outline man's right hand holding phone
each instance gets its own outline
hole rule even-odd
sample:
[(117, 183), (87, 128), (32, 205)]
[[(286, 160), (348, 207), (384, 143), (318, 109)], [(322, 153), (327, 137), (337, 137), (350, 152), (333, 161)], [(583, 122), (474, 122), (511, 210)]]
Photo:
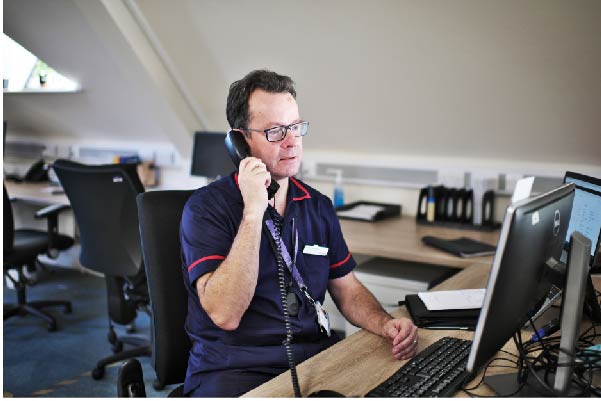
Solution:
[(268, 204), (268, 198), (266, 189), (269, 185), (271, 181), (271, 175), (267, 170), (265, 165), (260, 159), (253, 157), (247, 157), (241, 161), (238, 174), (238, 183), (244, 203), (244, 217), (262, 218)]

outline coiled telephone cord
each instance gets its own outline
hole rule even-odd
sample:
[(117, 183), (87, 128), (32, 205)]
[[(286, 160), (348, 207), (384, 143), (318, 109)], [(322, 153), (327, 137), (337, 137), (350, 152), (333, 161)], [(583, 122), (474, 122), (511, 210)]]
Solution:
[(274, 240), (277, 250), (276, 255), (276, 260), (278, 272), (278, 276), (280, 296), (283, 308), (286, 333), (286, 338), (283, 342), (285, 348), (289, 366), (291, 373), (292, 383), (295, 397), (300, 398), (301, 396), (300, 389), (293, 352), (291, 345), (293, 335), (288, 307), (285, 277), (285, 267), (281, 251), (281, 218), (275, 215), (273, 219), (276, 233)]

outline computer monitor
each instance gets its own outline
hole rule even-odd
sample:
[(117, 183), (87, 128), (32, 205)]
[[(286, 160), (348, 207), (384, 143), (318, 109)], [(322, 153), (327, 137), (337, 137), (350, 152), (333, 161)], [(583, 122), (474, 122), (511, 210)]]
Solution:
[(202, 176), (210, 178), (219, 178), (228, 175), (236, 169), (227, 151), (225, 145), (225, 138), (226, 134), (222, 132), (212, 132), (200, 131), (195, 133), (191, 167), (191, 175), (198, 176)]
[(466, 369), (473, 374), (486, 364), (524, 324), (549, 291), (553, 275), (552, 268), (559, 260), (568, 227), (574, 195), (575, 184), (566, 184), (547, 193), (519, 202), (508, 207), (504, 219), (496, 252), (488, 281), (483, 303)]
[[(571, 235), (575, 231), (579, 231), (592, 242), (591, 253), (591, 264), (601, 238), (601, 179), (600, 179), (569, 171), (565, 173), (564, 183), (574, 183), (576, 187), (571, 217), (566, 237), (566, 249)], [(565, 261), (565, 253), (561, 261)]]
[(588, 262), (591, 245), (591, 240), (576, 230), (570, 237), (570, 249), (568, 261), (564, 294), (561, 309), (561, 339), (554, 384), (554, 389), (565, 395), (569, 395), (570, 387), (572, 380), (573, 364), (577, 350), (577, 346), (580, 334), (580, 322), (582, 317), (583, 307), (587, 291), (587, 285), (591, 285)]

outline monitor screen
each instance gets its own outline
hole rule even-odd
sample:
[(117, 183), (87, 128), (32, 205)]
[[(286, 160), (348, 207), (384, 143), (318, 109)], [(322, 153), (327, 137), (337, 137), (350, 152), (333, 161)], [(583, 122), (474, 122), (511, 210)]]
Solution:
[(212, 178), (218, 178), (226, 176), (235, 170), (235, 166), (227, 152), (224, 142), (226, 134), (222, 132), (206, 132), (202, 131), (195, 133), (191, 167), (191, 175), (198, 176), (202, 176)]
[(591, 251), (591, 257), (593, 257), (598, 246), (599, 238), (601, 234), (601, 180), (581, 174), (571, 172), (567, 172), (564, 179), (565, 183), (574, 183), (576, 187), (571, 218), (566, 237), (566, 243), (568, 242), (572, 233), (577, 230), (590, 240), (592, 244)]
[(505, 215), (497, 249), (486, 288), (483, 305), (474, 335), (473, 343), (467, 365), (467, 371), (475, 372), (480, 368), (520, 329), (547, 294), (551, 286), (552, 272), (548, 265), (554, 265), (560, 258), (563, 245), (569, 222), (574, 194), (574, 184), (566, 184), (561, 187), (539, 196), (519, 202), (508, 207)]

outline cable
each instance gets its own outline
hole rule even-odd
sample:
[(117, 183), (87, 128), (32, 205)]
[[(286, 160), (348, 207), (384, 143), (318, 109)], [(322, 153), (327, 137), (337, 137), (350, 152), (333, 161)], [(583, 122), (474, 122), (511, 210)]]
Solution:
[[(601, 356), (588, 353), (581, 349), (593, 344), (592, 340), (598, 337), (596, 328), (599, 324), (593, 324), (581, 334), (578, 340), (577, 351), (575, 355), (571, 354), (560, 348), (560, 337), (558, 336), (548, 338), (544, 341), (530, 341), (525, 343), (521, 343), (521, 337), (518, 332), (514, 337), (520, 356), (522, 362), (535, 377), (534, 377), (544, 389), (554, 395), (561, 395), (555, 389), (551, 389), (548, 384), (549, 374), (556, 373), (557, 367), (573, 367), (573, 372), (572, 381), (578, 385), (581, 389), (580, 396), (587, 395), (591, 392), (598, 394), (598, 390), (592, 386), (592, 376), (594, 370), (598, 370), (601, 366), (596, 365), (597, 361), (601, 360)], [(559, 351), (570, 355), (572, 361), (569, 363), (558, 364)], [(540, 377), (536, 371), (544, 370), (544, 382)], [(539, 353), (535, 358), (527, 356), (534, 353)], [(592, 330), (594, 334), (587, 334)]]
[(275, 243), (275, 252), (278, 275), (278, 281), (280, 296), (283, 308), (286, 333), (286, 338), (283, 342), (285, 348), (289, 366), (291, 373), (292, 383), (295, 397), (300, 399), (301, 395), (293, 352), (291, 345), (293, 337), (288, 307), (286, 286), (285, 277), (285, 268), (281, 250), (281, 219), (277, 212), (271, 214), (274, 222), (275, 230), (275, 235), (273, 239)]

